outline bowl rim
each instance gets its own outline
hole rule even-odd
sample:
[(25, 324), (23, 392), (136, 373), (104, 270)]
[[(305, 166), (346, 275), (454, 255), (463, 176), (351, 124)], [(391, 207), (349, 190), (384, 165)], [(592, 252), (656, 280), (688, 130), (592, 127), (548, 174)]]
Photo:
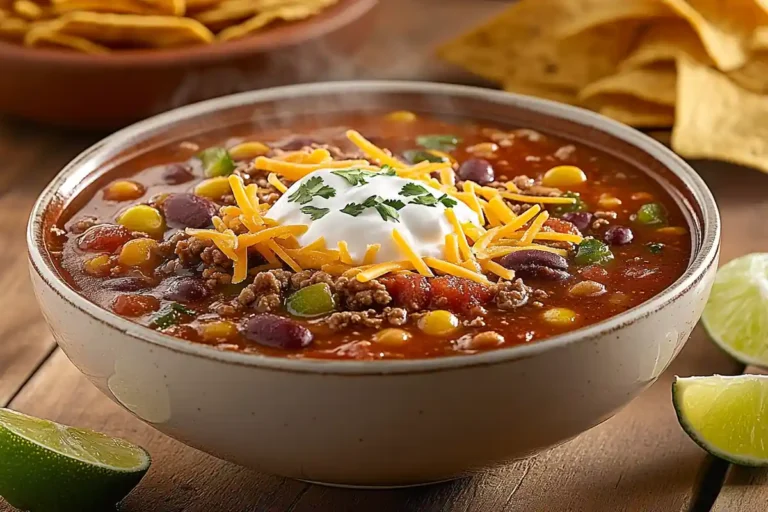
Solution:
[[(402, 81), (343, 81), (285, 86), (236, 94), (206, 101), (173, 110), (131, 125), (98, 142), (78, 155), (53, 178), (40, 195), (31, 212), (27, 230), (27, 243), (32, 270), (62, 299), (91, 318), (140, 341), (189, 355), (236, 365), (291, 372), (333, 374), (373, 374), (420, 373), (498, 364), (532, 357), (579, 342), (586, 342), (622, 328), (652, 314), (678, 299), (698, 284), (717, 260), (720, 237), (720, 217), (714, 198), (703, 180), (683, 159), (654, 139), (632, 128), (587, 110), (547, 100), (476, 87), (426, 82)], [(481, 353), (421, 359), (360, 361), (305, 359), (295, 359), (223, 350), (163, 334), (119, 316), (87, 300), (59, 276), (49, 259), (42, 235), (44, 213), (62, 184), (74, 174), (92, 175), (95, 170), (89, 162), (126, 141), (134, 141), (144, 132), (151, 132), (197, 116), (214, 114), (216, 111), (270, 100), (344, 93), (350, 91), (385, 94), (412, 93), (465, 97), (522, 108), (550, 118), (559, 118), (609, 134), (652, 156), (687, 186), (701, 210), (702, 239), (684, 274), (670, 286), (640, 305), (604, 321), (527, 345), (520, 345)]]
[(174, 48), (155, 48), (127, 50), (105, 54), (89, 54), (46, 48), (31, 48), (10, 42), (0, 41), (0, 59), (13, 59), (29, 64), (82, 68), (160, 68), (214, 63), (221, 62), (222, 57), (237, 58), (276, 50), (301, 44), (334, 32), (360, 19), (377, 4), (379, 0), (339, 0), (338, 3), (307, 19), (286, 23), (238, 40)]

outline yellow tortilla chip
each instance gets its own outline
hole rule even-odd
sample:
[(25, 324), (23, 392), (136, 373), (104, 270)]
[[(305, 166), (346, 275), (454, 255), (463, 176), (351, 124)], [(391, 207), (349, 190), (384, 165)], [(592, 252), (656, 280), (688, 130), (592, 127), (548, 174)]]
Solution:
[(698, 34), (707, 52), (720, 70), (729, 71), (739, 68), (746, 63), (752, 34), (757, 26), (768, 23), (768, 13), (760, 7), (755, 0), (662, 0), (689, 23)]
[(675, 63), (677, 59), (685, 56), (703, 62), (711, 62), (697, 34), (689, 24), (681, 20), (665, 21), (650, 25), (640, 37), (633, 50), (622, 62), (620, 66), (622, 70), (636, 69), (659, 63)]
[(677, 122), (673, 131), (672, 142), (673, 149), (683, 156), (691, 158), (703, 158), (727, 161), (756, 168), (768, 173), (768, 122), (768, 97), (745, 90), (718, 71), (689, 59), (681, 59), (678, 66), (678, 82), (679, 96), (677, 108)]
[(627, 96), (617, 96), (609, 97), (607, 96), (602, 99), (602, 103), (598, 111), (601, 114), (628, 125), (640, 128), (664, 128), (673, 126), (675, 119), (675, 108), (648, 102), (635, 98)]
[(214, 29), (226, 27), (229, 24), (240, 21), (253, 16), (263, 11), (276, 9), (298, 4), (309, 5), (320, 3), (316, 0), (224, 0), (211, 9), (194, 14), (193, 18)]
[(214, 7), (216, 5), (222, 3), (223, 0), (186, 0), (186, 13), (197, 12)]
[(41, 20), (46, 14), (44, 8), (30, 0), (16, 0), (13, 5), (13, 9), (16, 15), (29, 21)]
[(186, 0), (139, 0), (156, 10), (156, 11), (167, 14), (177, 16), (182, 16), (185, 14), (186, 6)]
[(551, 88), (535, 84), (510, 83), (508, 84), (503, 84), (503, 89), (509, 92), (537, 97), (550, 100), (573, 105), (581, 105), (576, 90)]
[(743, 67), (728, 73), (729, 78), (745, 89), (761, 94), (768, 94), (768, 52), (764, 52), (753, 54), (748, 62)]
[(4, 18), (0, 19), (0, 39), (16, 41), (22, 40), (29, 29), (31, 25), (27, 21), (22, 19), (8, 16)]
[(674, 12), (667, 6), (656, 0), (580, 0), (582, 12), (558, 29), (558, 36), (563, 38), (573, 36), (601, 25), (626, 20), (648, 20), (674, 16)]
[(601, 104), (602, 97), (608, 95), (623, 95), (628, 96), (659, 105), (674, 107), (676, 100), (676, 69), (674, 64), (659, 64), (647, 67), (622, 71), (594, 82), (580, 91), (578, 98), (588, 106)]
[(55, 32), (43, 24), (40, 26), (36, 26), (27, 33), (24, 40), (25, 45), (32, 47), (51, 48), (62, 48), (69, 49), (91, 54), (102, 54), (111, 52), (108, 48), (80, 37), (67, 35)]
[(63, 34), (81, 37), (106, 46), (140, 46), (161, 48), (181, 46), (211, 42), (214, 38), (213, 34), (203, 25), (193, 19), (164, 16), (149, 16), (93, 13), (89, 12), (71, 12), (54, 21), (56, 31)]
[(218, 40), (225, 41), (239, 39), (252, 34), (267, 25), (277, 20), (290, 21), (294, 21), (307, 18), (321, 11), (325, 6), (335, 2), (337, 0), (321, 0), (315, 2), (311, 5), (306, 4), (286, 6), (281, 8), (265, 11), (260, 13), (241, 24), (230, 27), (220, 32), (217, 36)]
[(61, 14), (76, 11), (87, 11), (101, 13), (128, 14), (153, 14), (158, 15), (163, 13), (138, 0), (52, 0), (53, 9), (56, 13)]

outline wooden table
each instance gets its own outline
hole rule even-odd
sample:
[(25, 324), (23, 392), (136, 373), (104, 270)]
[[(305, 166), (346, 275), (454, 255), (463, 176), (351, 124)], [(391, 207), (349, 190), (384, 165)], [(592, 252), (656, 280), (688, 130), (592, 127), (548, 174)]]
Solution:
[[(147, 447), (155, 461), (149, 474), (120, 507), (124, 512), (227, 511), (503, 511), (680, 511), (685, 510), (764, 511), (768, 497), (768, 471), (734, 468), (705, 454), (679, 428), (671, 405), (670, 384), (674, 375), (736, 374), (745, 370), (712, 345), (698, 328), (684, 350), (658, 382), (615, 417), (573, 441), (532, 458), (468, 479), (421, 488), (389, 491), (352, 491), (321, 487), (257, 473), (217, 460), (161, 435), (112, 403), (87, 382), (57, 349), (38, 310), (28, 279), (24, 232), (27, 215), (40, 189), (67, 161), (103, 135), (72, 133), (7, 119), (0, 121), (0, 280), (0, 404), (28, 413), (121, 436)], [(502, 2), (487, 0), (383, 0), (377, 26), (369, 41), (352, 59), (354, 74), (367, 77), (469, 82), (472, 78), (437, 64), (429, 52), (435, 42), (505, 7)], [(766, 248), (761, 235), (768, 235), (768, 175), (721, 164), (699, 163), (695, 166), (714, 191), (723, 215), (723, 260)], [(11, 510), (0, 499), (0, 512)]]

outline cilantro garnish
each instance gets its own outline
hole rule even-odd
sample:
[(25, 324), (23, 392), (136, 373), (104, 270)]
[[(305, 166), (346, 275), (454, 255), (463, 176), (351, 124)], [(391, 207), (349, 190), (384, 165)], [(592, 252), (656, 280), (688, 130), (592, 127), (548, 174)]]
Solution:
[(398, 210), (405, 206), (404, 202), (397, 200), (384, 200), (378, 196), (371, 196), (362, 203), (349, 203), (340, 211), (354, 217), (359, 215), (368, 208), (374, 208), (385, 221), (391, 220), (395, 222), (399, 222), (399, 215)]
[(381, 167), (381, 169), (378, 173), (374, 173), (375, 175), (396, 176), (396, 170), (392, 167), (386, 164)]
[(426, 193), (415, 198), (411, 200), (409, 204), (414, 204), (434, 207), (438, 203), (438, 199), (430, 194)]
[(442, 135), (424, 135), (416, 138), (416, 143), (419, 145), (428, 149), (446, 151), (450, 151), (455, 149), (457, 145), (461, 142), (461, 138), (448, 134)]
[(313, 197), (318, 196), (327, 199), (335, 196), (336, 192), (332, 187), (325, 185), (322, 179), (318, 176), (314, 176), (299, 186), (298, 190), (288, 197), (288, 202), (297, 202), (300, 204), (306, 204), (312, 201)]
[(411, 196), (418, 196), (423, 195), (428, 193), (427, 189), (423, 186), (415, 183), (408, 183), (404, 185), (400, 192), (400, 195), (408, 197)]
[(320, 208), (312, 206), (305, 206), (300, 209), (301, 212), (310, 216), (311, 220), (315, 221), (320, 219), (331, 211), (327, 208)]
[(457, 201), (447, 196), (447, 194), (444, 194), (437, 200), (447, 208), (452, 208), (457, 205)]
[(369, 182), (365, 179), (369, 173), (360, 169), (346, 169), (340, 170), (332, 171), (332, 174), (336, 175), (344, 179), (352, 186), (357, 186), (366, 184)]
[(189, 316), (195, 316), (195, 312), (178, 303), (172, 303), (160, 310), (151, 320), (151, 325), (157, 328), (164, 329), (179, 322), (184, 315)]
[(662, 252), (664, 247), (664, 244), (660, 243), (650, 243), (647, 245), (649, 250), (652, 254), (658, 254)]

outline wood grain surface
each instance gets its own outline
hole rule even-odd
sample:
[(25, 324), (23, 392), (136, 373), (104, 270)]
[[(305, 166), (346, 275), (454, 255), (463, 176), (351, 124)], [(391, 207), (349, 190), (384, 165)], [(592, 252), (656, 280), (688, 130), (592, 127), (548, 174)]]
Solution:
[[(358, 511), (664, 511), (711, 510), (756, 512), (768, 509), (768, 471), (735, 469), (704, 454), (679, 428), (671, 405), (670, 384), (674, 375), (737, 374), (744, 369), (715, 348), (698, 328), (683, 351), (657, 383), (615, 417), (574, 440), (528, 460), (449, 483), (420, 488), (388, 491), (355, 491), (322, 487), (252, 472), (201, 453), (163, 436), (108, 400), (83, 378), (54, 344), (37, 309), (27, 278), (24, 232), (27, 214), (41, 188), (71, 157), (99, 138), (100, 134), (75, 134), (0, 118), (0, 362), (0, 403), (25, 412), (121, 436), (147, 447), (155, 461), (148, 475), (119, 508), (123, 512)], [(421, 79), (472, 83), (476, 80), (437, 62), (430, 56), (435, 43), (504, 7), (504, 2), (485, 0), (384, 0), (379, 10), (379, 22), (367, 45), (351, 58), (357, 74), (364, 77)], [(747, 252), (764, 250), (768, 232), (768, 175), (723, 164), (702, 162), (694, 165), (715, 192), (723, 218), (723, 262)], [(0, 500), (0, 512), (11, 510)]]

